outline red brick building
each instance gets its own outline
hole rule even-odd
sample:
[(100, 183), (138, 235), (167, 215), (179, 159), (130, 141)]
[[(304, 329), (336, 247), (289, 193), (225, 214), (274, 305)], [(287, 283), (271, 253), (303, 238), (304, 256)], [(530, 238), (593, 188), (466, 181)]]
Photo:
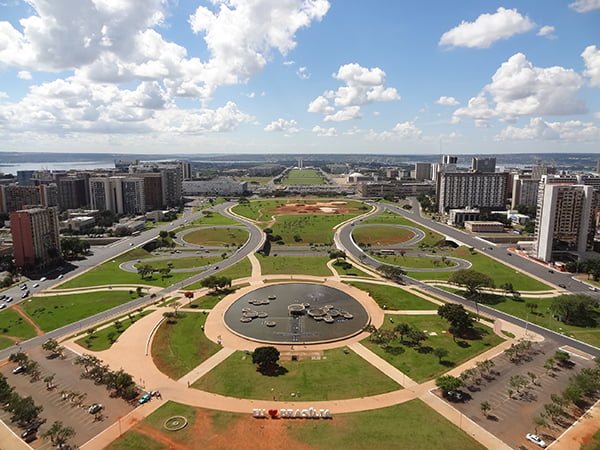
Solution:
[(13, 252), (17, 267), (24, 268), (25, 270), (42, 269), (57, 263), (60, 259), (60, 244), (58, 214), (57, 208), (33, 208), (14, 212), (10, 214), (11, 231), (13, 242)]

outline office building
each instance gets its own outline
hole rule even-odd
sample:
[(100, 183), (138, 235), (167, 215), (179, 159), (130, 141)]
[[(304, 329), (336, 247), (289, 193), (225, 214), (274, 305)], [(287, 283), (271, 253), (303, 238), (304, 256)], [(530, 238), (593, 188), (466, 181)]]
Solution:
[(152, 172), (150, 173), (142, 173), (136, 174), (136, 176), (143, 179), (144, 187), (143, 186), (144, 191), (146, 210), (149, 211), (162, 209), (164, 205), (162, 193), (163, 191), (161, 174)]
[(427, 181), (433, 179), (433, 167), (431, 163), (416, 162), (414, 169), (414, 177), (416, 181)]
[(596, 173), (600, 174), (600, 160), (597, 161), (596, 169)]
[(472, 163), (471, 170), (475, 172), (487, 172), (485, 173), (495, 172), (496, 168), (496, 157), (485, 157), (487, 158), (476, 157), (472, 158)]
[(437, 200), (440, 213), (445, 213), (452, 209), (465, 208), (465, 207), (485, 209), (500, 209), (505, 208), (507, 195), (508, 173), (480, 173), (442, 172), (438, 181)]
[(17, 170), (17, 175), (16, 180), (19, 185), (24, 186), (30, 185), (34, 184), (32, 180), (32, 178), (34, 175), (36, 171), (34, 170), (19, 170), (18, 172)]
[(26, 270), (45, 268), (60, 261), (60, 245), (58, 215), (57, 207), (49, 208), (34, 208), (16, 211), (11, 213), (10, 218), (13, 243), (13, 252), (17, 266)]
[(512, 191), (511, 208), (515, 209), (520, 205), (530, 208), (535, 208), (537, 204), (538, 188), (540, 180), (538, 179), (533, 179), (530, 174), (519, 174), (514, 176), (512, 185), (513, 187)]
[(14, 184), (6, 186), (0, 186), (0, 190), (2, 194), (2, 202), (1, 206), (2, 212), (9, 213), (22, 209), (28, 205), (41, 205), (42, 201), (40, 195), (40, 188), (37, 186), (30, 186), (24, 185), (24, 186)]
[(239, 196), (245, 194), (247, 190), (247, 182), (240, 182), (228, 177), (219, 177), (213, 179), (204, 181), (200, 180), (184, 181), (183, 184), (183, 189), (184, 195), (197, 195), (220, 196)]
[(538, 211), (536, 219), (534, 250), (534, 256), (543, 261), (552, 261), (554, 252), (584, 252), (592, 249), (594, 233), (593, 216), (595, 199), (593, 187), (574, 184), (568, 182), (562, 183), (545, 183), (547, 176), (543, 176), (538, 201)]
[(465, 222), (470, 221), (478, 221), (480, 217), (480, 210), (475, 208), (467, 208), (465, 209), (450, 209), (448, 215), (448, 219), (447, 224), (454, 226), (463, 226)]
[(90, 204), (89, 195), (89, 174), (65, 175), (56, 176), (56, 182), (58, 190), (58, 205), (61, 210), (84, 208)]
[(109, 210), (117, 214), (140, 214), (146, 211), (144, 191), (144, 179), (140, 177), (128, 176), (112, 176), (110, 177), (91, 177), (89, 181), (90, 189), (90, 199), (92, 208), (102, 211)]
[(538, 164), (533, 166), (532, 171), (532, 179), (536, 179), (540, 180), (543, 175), (552, 175), (556, 174), (556, 168), (552, 166), (547, 166), (544, 164)]

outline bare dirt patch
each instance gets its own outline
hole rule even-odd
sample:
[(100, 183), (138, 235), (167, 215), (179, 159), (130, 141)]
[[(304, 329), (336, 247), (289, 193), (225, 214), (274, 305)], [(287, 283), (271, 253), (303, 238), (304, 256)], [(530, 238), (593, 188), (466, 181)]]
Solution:
[(359, 209), (348, 206), (347, 202), (336, 201), (332, 201), (330, 202), (318, 202), (302, 203), (304, 202), (289, 203), (279, 206), (273, 209), (273, 213), (278, 215), (301, 214), (329, 214), (327, 215), (336, 214), (345, 214), (357, 211)]

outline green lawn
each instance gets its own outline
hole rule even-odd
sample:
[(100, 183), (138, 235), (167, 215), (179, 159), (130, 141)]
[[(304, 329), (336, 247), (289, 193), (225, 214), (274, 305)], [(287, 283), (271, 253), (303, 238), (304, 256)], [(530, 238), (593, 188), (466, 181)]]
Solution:
[(261, 265), (261, 270), (263, 275), (281, 274), (325, 276), (330, 276), (333, 274), (326, 265), (329, 260), (328, 256), (269, 256), (265, 257), (257, 253), (257, 257)]
[(96, 314), (110, 309), (132, 300), (138, 298), (135, 292), (131, 294), (126, 291), (106, 291), (104, 292), (93, 292), (81, 294), (72, 294), (66, 295), (33, 297), (32, 299), (21, 304), (24, 310), (39, 326), (43, 330), (47, 332)]
[(155, 365), (165, 374), (174, 379), (178, 379), (189, 372), (218, 351), (221, 347), (207, 339), (202, 328), (206, 320), (206, 315), (202, 313), (191, 313), (179, 313), (180, 317), (175, 324), (170, 324), (165, 321), (158, 329), (153, 340), (151, 352)]
[(150, 311), (142, 311), (142, 313), (132, 314), (130, 318), (126, 316), (119, 319), (120, 326), (118, 327), (114, 324), (74, 341), (79, 345), (91, 351), (102, 351), (111, 347), (113, 343), (117, 341), (120, 335), (138, 320), (152, 312)]
[(420, 229), (427, 234), (425, 238), (417, 244), (418, 246), (435, 247), (439, 245), (445, 238), (440, 234), (430, 230), (402, 216), (387, 211), (372, 218), (370, 218), (362, 222), (364, 224), (395, 224), (409, 226)]
[(380, 307), (384, 307), (389, 310), (436, 310), (438, 306), (401, 288), (397, 287), (366, 283), (354, 282), (347, 282), (351, 285), (367, 292), (377, 302)]
[(341, 263), (334, 263), (333, 265), (336, 271), (342, 276), (350, 276), (366, 278), (373, 278), (372, 276), (365, 272), (360, 269), (353, 264), (351, 268), (347, 269), (341, 267)]
[[(222, 291), (216, 292), (212, 292), (201, 297), (191, 302), (190, 306), (195, 307), (202, 309), (211, 309), (225, 297), (230, 294), (234, 292), (240, 288), (250, 284), (245, 284), (243, 285), (233, 286), (230, 288)], [(186, 302), (185, 307), (189, 307)]]
[(298, 426), (291, 427), (291, 433), (300, 441), (315, 449), (323, 450), (336, 449), (352, 450), (391, 449), (429, 450), (442, 449), (446, 450), (485, 449), (480, 444), (420, 400), (416, 399), (395, 406), (357, 413), (336, 415), (333, 421), (311, 421)]
[[(281, 376), (265, 376), (256, 370), (256, 365), (252, 364), (251, 355), (244, 352), (236, 352), (215, 368), (192, 385), (195, 388), (206, 391), (240, 398), (292, 400), (291, 393), (298, 393), (302, 401), (332, 400), (368, 396), (401, 389), (399, 385), (353, 352), (339, 348), (324, 351), (322, 360), (285, 361), (280, 364), (289, 371)], [(357, 380), (368, 380), (368, 382), (357, 382)]]
[(241, 246), (248, 238), (248, 232), (244, 229), (230, 227), (232, 228), (209, 228), (197, 230), (185, 234), (183, 238), (186, 242), (197, 245), (218, 246)]
[(449, 327), (448, 322), (437, 316), (398, 316), (386, 315), (383, 329), (391, 329), (401, 322), (408, 323), (422, 331), (438, 333), (436, 337), (430, 335), (422, 345), (423, 347), (442, 348), (448, 350), (449, 354), (440, 363), (437, 357), (431, 353), (418, 352), (413, 348), (403, 345), (398, 342), (392, 344), (392, 347), (400, 347), (404, 349), (404, 353), (394, 354), (386, 351), (379, 345), (372, 342), (367, 338), (362, 341), (364, 345), (417, 382), (421, 382), (438, 376), (454, 367), (495, 346), (502, 342), (501, 338), (494, 334), (490, 328), (482, 326), (477, 327), (481, 334), (481, 339), (472, 340), (457, 339), (456, 343), (447, 331)]
[(290, 169), (281, 181), (281, 184), (292, 185), (322, 185), (326, 184), (325, 181), (318, 170), (314, 169)]
[(6, 349), (7, 348), (13, 345), (14, 343), (13, 341), (4, 337), (0, 337), (0, 350)]
[[(471, 261), (473, 270), (488, 274), (494, 279), (496, 286), (499, 286), (505, 283), (512, 283), (514, 289), (521, 291), (536, 291), (551, 290), (549, 286), (528, 276), (485, 255), (476, 251), (472, 253), (468, 248), (463, 246), (452, 250), (449, 255)], [(447, 280), (450, 276), (452, 272), (439, 272), (435, 273), (421, 272), (408, 272), (409, 276), (417, 279), (436, 280)]]
[(386, 225), (372, 225), (368, 226), (358, 226), (353, 229), (352, 236), (357, 244), (384, 245), (390, 245), (399, 244), (407, 241), (415, 236), (414, 232), (410, 230), (394, 226)]
[(33, 327), (23, 319), (23, 317), (12, 309), (8, 308), (0, 312), (0, 335), (6, 335), (23, 339), (24, 340), (29, 339), (36, 336), (36, 333)]
[[(251, 264), (248, 258), (244, 258), (244, 259), (233, 265), (216, 273), (220, 276), (230, 277), (232, 280), (249, 277), (251, 274), (252, 269)], [(196, 282), (194, 283), (184, 287), (184, 289), (194, 290), (202, 288), (201, 282)]]
[(331, 215), (317, 214), (302, 214), (277, 216), (277, 221), (272, 225), (273, 235), (281, 236), (285, 245), (300, 245), (319, 244), (332, 245), (334, 232), (333, 227), (344, 221), (363, 213), (357, 210), (355, 213)]
[(221, 256), (191, 256), (189, 257), (167, 259), (160, 261), (153, 261), (145, 263), (135, 264), (136, 268), (142, 264), (148, 264), (157, 270), (167, 267), (168, 263), (172, 263), (172, 269), (194, 268), (196, 267), (200, 268), (222, 260)]
[(128, 272), (120, 269), (119, 266), (123, 262), (151, 257), (151, 253), (147, 252), (140, 248), (136, 248), (111, 260), (105, 262), (82, 274), (62, 284), (58, 287), (62, 289), (104, 285), (115, 285), (119, 284), (136, 285), (150, 285), (164, 287), (174, 284), (192, 276), (191, 272), (183, 273), (172, 273), (167, 277), (163, 279), (158, 273), (153, 274), (151, 278), (142, 279), (137, 273)]
[(252, 220), (261, 221), (266, 221), (270, 220), (273, 213), (273, 209), (280, 205), (287, 203), (289, 199), (272, 199), (268, 200), (254, 200), (244, 204), (239, 204), (233, 207), (232, 211), (237, 214)]
[(249, 183), (258, 184), (265, 184), (269, 182), (269, 181), (273, 179), (273, 177), (240, 177), (239, 180), (241, 181), (245, 181)]
[(407, 270), (414, 268), (432, 268), (430, 269), (455, 267), (458, 265), (454, 261), (446, 259), (442, 257), (428, 257), (393, 255), (382, 255), (370, 254), (373, 258), (384, 263), (399, 266)]

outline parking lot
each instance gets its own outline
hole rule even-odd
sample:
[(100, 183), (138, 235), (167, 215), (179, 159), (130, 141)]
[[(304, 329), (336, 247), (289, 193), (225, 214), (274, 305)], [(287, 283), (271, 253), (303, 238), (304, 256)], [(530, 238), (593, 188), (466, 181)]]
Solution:
[[(551, 376), (543, 366), (546, 360), (553, 355), (558, 348), (555, 342), (547, 340), (542, 343), (536, 344), (537, 351), (529, 361), (524, 361), (518, 364), (511, 362), (507, 356), (503, 355), (494, 358), (495, 365), (494, 370), (500, 373), (492, 380), (483, 382), (478, 391), (462, 390), (470, 395), (471, 399), (464, 402), (451, 403), (454, 407), (499, 438), (513, 448), (540, 449), (535, 445), (527, 441), (525, 437), (527, 433), (534, 433), (533, 419), (543, 411), (543, 405), (551, 402), (550, 394), (559, 394), (567, 387), (570, 377), (578, 371), (585, 367), (592, 367), (594, 362), (578, 357), (572, 356), (571, 360), (575, 365), (571, 368), (561, 368), (553, 371)], [(535, 373), (536, 377), (536, 385), (529, 389), (530, 395), (525, 398), (510, 399), (508, 395), (509, 381), (512, 375), (521, 375), (528, 377), (527, 372)], [(551, 432), (547, 428), (541, 429), (537, 432), (549, 445), (563, 429)], [(481, 403), (487, 401), (493, 407), (489, 413), (489, 419), (485, 417), (480, 408)]]
[[(40, 348), (32, 351), (28, 352), (28, 356), (39, 363), (42, 373), (40, 381), (31, 383), (29, 375), (11, 373), (17, 364), (8, 363), (0, 368), (0, 372), (7, 377), (8, 381), (20, 395), (25, 396), (31, 395), (37, 405), (41, 405), (44, 409), (39, 416), (47, 421), (41, 426), (38, 435), (47, 430), (54, 421), (62, 421), (65, 426), (73, 427), (77, 434), (68, 442), (72, 445), (81, 445), (134, 409), (135, 405), (131, 405), (119, 398), (111, 398), (107, 389), (102, 385), (95, 385), (93, 381), (79, 378), (84, 368), (73, 364), (76, 355), (66, 349), (64, 358), (47, 359), (47, 353)], [(62, 391), (77, 392), (86, 395), (80, 407), (67, 399), (63, 399)], [(97, 420), (87, 409), (94, 403), (101, 403), (104, 407), (101, 420)], [(20, 436), (22, 430), (10, 423), (10, 414), (0, 410), (0, 418)], [(52, 448), (50, 442), (39, 438), (29, 444), (34, 448)], [(54, 384), (57, 386), (53, 390), (48, 390), (43, 380), (47, 375), (55, 374)]]

